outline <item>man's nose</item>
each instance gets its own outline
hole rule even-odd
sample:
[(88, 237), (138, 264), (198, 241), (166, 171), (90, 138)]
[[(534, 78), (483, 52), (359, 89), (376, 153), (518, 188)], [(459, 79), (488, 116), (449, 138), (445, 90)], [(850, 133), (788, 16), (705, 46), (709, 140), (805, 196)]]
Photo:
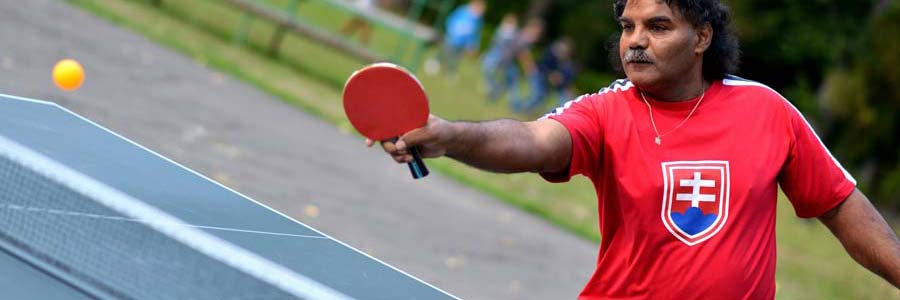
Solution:
[(649, 39), (647, 33), (647, 31), (640, 27), (636, 27), (633, 31), (629, 36), (628, 41), (627, 39), (629, 49), (646, 49), (649, 45)]

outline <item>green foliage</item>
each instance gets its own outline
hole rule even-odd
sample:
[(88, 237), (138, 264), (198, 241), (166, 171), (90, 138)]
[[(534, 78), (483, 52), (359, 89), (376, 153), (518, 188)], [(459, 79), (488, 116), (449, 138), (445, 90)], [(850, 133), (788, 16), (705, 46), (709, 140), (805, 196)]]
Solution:
[(610, 83), (617, 79), (619, 79), (605, 73), (593, 72), (582, 72), (576, 79), (575, 86), (576, 84), (577, 89), (586, 93), (592, 93), (597, 91), (610, 85)]
[[(614, 14), (612, 8), (612, 1), (605, 0), (603, 1), (567, 1), (555, 12), (568, 12), (563, 16), (551, 14), (561, 21), (560, 30), (557, 34), (568, 36), (578, 43), (575, 54), (575, 58), (581, 61), (586, 68), (607, 73), (615, 73), (609, 64), (608, 45), (611, 37), (620, 29), (614, 19)], [(607, 81), (603, 86), (609, 85)]]
[[(892, 172), (886, 175), (881, 185), (881, 187), (878, 191), (880, 195), (896, 195), (900, 194), (900, 168), (895, 168)], [(897, 203), (892, 203), (895, 205)]]
[(900, 9), (900, 3), (894, 2), (873, 14), (847, 66), (836, 66), (829, 75), (822, 98), (825, 110), (831, 118), (827, 138), (836, 152), (859, 170), (863, 170), (861, 181), (876, 202), (896, 211), (900, 206), (900, 144), (900, 124), (897, 118), (900, 113), (900, 72), (895, 68), (900, 62)]
[(813, 89), (818, 87), (828, 66), (839, 62), (847, 55), (855, 41), (857, 34), (864, 26), (872, 1), (815, 0), (735, 0), (726, 2), (732, 6), (734, 22), (742, 45), (743, 55), (740, 74), (746, 77), (761, 81), (779, 90), (783, 90), (804, 81)]

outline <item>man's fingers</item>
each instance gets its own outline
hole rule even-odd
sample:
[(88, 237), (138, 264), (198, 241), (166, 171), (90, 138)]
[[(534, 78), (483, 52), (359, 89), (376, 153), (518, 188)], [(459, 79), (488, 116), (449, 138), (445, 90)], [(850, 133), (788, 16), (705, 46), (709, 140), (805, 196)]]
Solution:
[[(406, 150), (397, 150), (395, 144), (392, 142), (381, 142), (382, 147), (384, 151), (390, 154), (406, 154)], [(375, 143), (375, 141), (367, 138), (366, 143), (368, 147), (372, 147)]]
[[(381, 141), (380, 143), (384, 151), (394, 159), (397, 163), (407, 163), (413, 161), (414, 159), (409, 150), (412, 147), (434, 147), (434, 145), (440, 137), (439, 133), (442, 132), (438, 127), (444, 121), (433, 115), (429, 115), (427, 126), (410, 131), (393, 141)], [(425, 157), (437, 157), (446, 153), (446, 149), (434, 149), (428, 148), (422, 153), (427, 155)], [(367, 146), (375, 142), (368, 139), (367, 138)]]
[(384, 141), (380, 143), (385, 152), (393, 156), (407, 154), (407, 151), (398, 149), (397, 145), (393, 142), (388, 141)]
[(382, 141), (381, 144), (383, 149), (388, 153), (393, 153), (397, 151), (396, 146), (394, 142), (386, 141)]
[(403, 155), (393, 155), (392, 158), (398, 163), (408, 163), (412, 161), (413, 159), (411, 155), (407, 154)]

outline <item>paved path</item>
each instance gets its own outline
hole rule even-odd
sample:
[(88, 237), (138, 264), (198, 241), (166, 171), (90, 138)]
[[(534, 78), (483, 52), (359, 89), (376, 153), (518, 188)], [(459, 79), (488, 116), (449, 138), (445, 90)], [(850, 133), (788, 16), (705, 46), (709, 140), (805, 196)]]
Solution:
[[(396, 165), (378, 151), (364, 148), (360, 140), (242, 83), (201, 66), (191, 60), (61, 2), (46, 0), (0, 0), (0, 36), (5, 44), (0, 49), (0, 93), (54, 101), (197, 170), (444, 289), (464, 299), (574, 299), (591, 272), (597, 247), (469, 188), (436, 174), (413, 184), (406, 169)], [(88, 76), (84, 87), (75, 93), (63, 93), (52, 87), (50, 71), (54, 62), (63, 57), (75, 57), (85, 65)]]

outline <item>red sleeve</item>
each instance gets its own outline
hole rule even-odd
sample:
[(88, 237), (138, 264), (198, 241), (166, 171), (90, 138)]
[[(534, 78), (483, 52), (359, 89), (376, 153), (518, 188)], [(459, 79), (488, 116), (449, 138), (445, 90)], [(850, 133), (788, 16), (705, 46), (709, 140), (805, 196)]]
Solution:
[(855, 190), (856, 181), (831, 154), (799, 111), (791, 104), (785, 100), (784, 104), (788, 114), (789, 130), (791, 134), (791, 146), (788, 157), (779, 174), (779, 183), (792, 204), (798, 217), (805, 218), (818, 217), (840, 204)]
[(602, 148), (602, 129), (600, 120), (601, 110), (599, 104), (603, 96), (599, 94), (589, 94), (577, 98), (544, 117), (557, 121), (566, 127), (570, 135), (572, 144), (572, 151), (569, 166), (567, 171), (556, 173), (543, 172), (539, 174), (546, 180), (552, 182), (568, 182), (572, 176), (581, 174), (594, 179)]

